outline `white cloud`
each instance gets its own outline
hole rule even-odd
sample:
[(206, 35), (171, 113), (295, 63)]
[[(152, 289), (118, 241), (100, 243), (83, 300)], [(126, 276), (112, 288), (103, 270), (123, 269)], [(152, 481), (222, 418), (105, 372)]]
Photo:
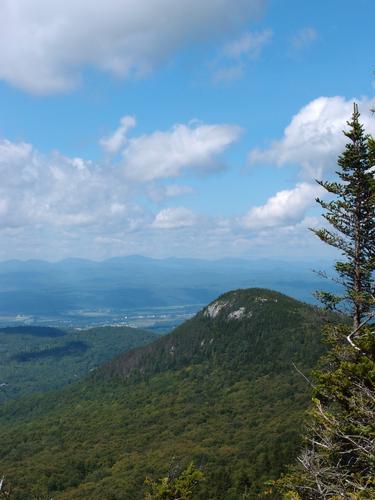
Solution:
[(198, 217), (195, 213), (188, 209), (184, 207), (174, 207), (172, 208), (167, 208), (160, 211), (156, 216), (152, 224), (152, 227), (160, 229), (174, 229), (187, 227), (194, 226), (198, 221)]
[[(79, 158), (70, 158), (57, 153), (46, 155), (40, 153), (30, 144), (0, 140), (0, 176), (2, 180), (0, 187), (0, 229), (33, 227), (54, 228), (84, 228), (104, 233), (120, 227), (125, 231), (139, 227), (138, 220), (145, 226), (150, 224), (151, 214), (147, 215), (147, 208), (139, 208), (137, 200), (146, 197), (159, 203), (167, 199), (194, 193), (193, 187), (182, 184), (157, 182), (160, 178), (177, 177), (187, 168), (193, 169), (197, 172), (218, 167), (218, 156), (239, 137), (240, 128), (228, 125), (207, 125), (201, 124), (177, 125), (167, 132), (158, 132), (130, 139), (126, 137), (127, 130), (135, 124), (135, 118), (126, 116), (114, 134), (101, 143), (108, 151), (114, 153), (120, 150), (122, 154), (121, 165), (107, 163), (103, 165)], [(166, 210), (155, 219), (155, 227), (166, 227), (170, 224), (190, 224), (194, 219), (188, 211), (180, 209)]]
[(213, 75), (213, 79), (215, 83), (228, 82), (240, 78), (244, 72), (248, 61), (256, 59), (259, 56), (265, 45), (269, 43), (272, 37), (272, 32), (269, 28), (260, 32), (248, 32), (224, 45), (219, 54), (214, 64), (215, 69)]
[(264, 205), (252, 208), (241, 221), (244, 227), (255, 230), (294, 225), (301, 222), (304, 218), (307, 210), (312, 204), (316, 197), (322, 192), (322, 188), (317, 184), (300, 183), (294, 188), (290, 190), (284, 190), (277, 192), (274, 196), (270, 197)]
[(314, 100), (300, 110), (293, 118), (285, 130), (282, 138), (273, 142), (268, 149), (253, 149), (249, 155), (249, 163), (254, 164), (265, 164), (281, 166), (288, 165), (296, 165), (301, 167), (301, 174), (304, 179), (321, 178), (325, 172), (334, 171), (337, 167), (337, 157), (343, 150), (347, 140), (342, 131), (345, 127), (345, 123), (351, 117), (354, 101), (358, 103), (362, 114), (360, 119), (368, 133), (375, 134), (375, 121), (369, 110), (375, 105), (375, 99), (370, 100), (366, 98), (346, 100), (342, 97), (320, 97)]
[[(152, 252), (153, 246), (161, 244), (156, 235), (166, 229), (193, 228), (200, 219), (195, 213), (185, 207), (165, 208), (161, 206), (155, 217), (147, 199), (162, 205), (166, 200), (194, 193), (194, 189), (189, 185), (164, 181), (169, 177), (177, 177), (189, 169), (190, 174), (220, 168), (219, 157), (242, 133), (238, 127), (227, 125), (207, 125), (196, 122), (185, 125), (176, 125), (169, 130), (131, 138), (127, 137), (127, 130), (136, 123), (134, 118), (123, 117), (119, 128), (102, 143), (109, 153), (121, 152), (120, 163), (105, 162), (101, 164), (80, 158), (69, 158), (58, 153), (42, 154), (30, 144), (0, 139), (0, 233), (2, 240), (0, 258), (13, 257), (60, 258), (70, 254), (97, 258), (111, 255), (115, 251), (123, 253)], [(152, 232), (153, 240), (148, 240)]]
[(81, 158), (69, 158), (58, 154), (42, 155), (29, 144), (0, 140), (0, 175), (2, 180), (0, 188), (0, 198), (4, 213), (1, 219), (0, 228), (34, 226), (73, 227), (93, 225), (99, 225), (104, 221), (109, 224), (120, 216), (125, 224), (124, 210), (117, 208), (125, 204), (129, 193), (128, 187), (118, 179), (116, 169), (110, 167), (105, 169)]
[(128, 179), (139, 181), (152, 181), (152, 180), (178, 176), (187, 169), (194, 169), (201, 172), (219, 168), (221, 165), (218, 161), (218, 156), (224, 152), (228, 147), (238, 140), (241, 134), (241, 129), (236, 126), (224, 124), (206, 124), (192, 123), (188, 125), (180, 124), (174, 125), (169, 131), (157, 131), (149, 135), (144, 135), (134, 138), (128, 139), (126, 146), (122, 153), (122, 162), (125, 175)]
[(102, 166), (80, 158), (70, 158), (57, 154), (43, 155), (28, 144), (0, 140), (0, 176), (2, 180), (0, 187), (0, 258), (37, 258), (57, 260), (69, 256), (78, 256), (98, 259), (116, 255), (138, 253), (162, 257), (171, 255), (205, 257), (221, 257), (225, 255), (289, 255), (299, 252), (303, 255), (312, 252), (304, 215), (315, 194), (314, 190), (316, 186), (300, 185), (293, 190), (278, 193), (261, 207), (255, 207), (243, 218), (218, 218), (200, 215), (184, 206), (168, 208), (161, 206), (155, 216), (146, 203), (140, 206), (137, 201), (140, 195), (147, 195), (148, 188), (159, 187), (164, 193), (160, 203), (171, 197), (189, 193), (191, 189), (183, 184), (143, 183), (126, 182), (118, 167), (109, 165)]
[(22, 89), (36, 93), (50, 93), (68, 90), (79, 84), (83, 67), (94, 67), (121, 77), (139, 76), (146, 74), (162, 61), (174, 54), (178, 49), (189, 43), (195, 43), (211, 37), (230, 33), (246, 21), (259, 15), (265, 4), (265, 0), (204, 0), (152, 0), (2, 0), (0, 4), (0, 78)]
[(120, 151), (121, 148), (125, 145), (127, 138), (127, 134), (130, 129), (136, 126), (136, 122), (135, 117), (131, 116), (124, 116), (121, 120), (118, 128), (109, 136), (100, 140), (100, 144), (105, 151), (111, 154), (114, 154)]
[(299, 51), (304, 50), (311, 46), (316, 40), (318, 36), (317, 31), (312, 27), (306, 27), (301, 29), (293, 36), (291, 40), (291, 44), (293, 51)]

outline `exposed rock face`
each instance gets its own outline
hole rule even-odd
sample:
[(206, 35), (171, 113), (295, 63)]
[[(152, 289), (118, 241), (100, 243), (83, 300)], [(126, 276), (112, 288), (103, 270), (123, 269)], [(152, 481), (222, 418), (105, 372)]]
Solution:
[(230, 301), (218, 300), (211, 304), (204, 310), (203, 315), (212, 319), (214, 319), (220, 315), (222, 315), (225, 319), (230, 320), (239, 320), (245, 318), (249, 318), (253, 315), (252, 311), (243, 306), (239, 307), (235, 303), (235, 301)]
[(223, 309), (228, 305), (231, 303), (229, 301), (225, 301), (217, 300), (208, 306), (204, 312), (204, 315), (211, 318), (216, 318), (222, 309)]
[[(203, 312), (203, 316), (213, 319), (220, 317), (229, 321), (235, 320), (239, 320), (252, 317), (253, 313), (253, 309), (250, 309), (251, 301), (245, 306), (239, 304), (237, 299), (238, 292), (234, 292), (229, 300), (222, 298), (215, 301), (206, 307)], [(265, 296), (255, 296), (252, 301), (254, 307), (260, 306), (268, 302), (277, 302), (277, 298), (272, 298)]]
[(254, 313), (250, 310), (251, 311), (247, 311), (245, 307), (240, 307), (240, 308), (229, 313), (227, 317), (228, 320), (240, 320), (244, 318), (251, 318), (253, 314)]

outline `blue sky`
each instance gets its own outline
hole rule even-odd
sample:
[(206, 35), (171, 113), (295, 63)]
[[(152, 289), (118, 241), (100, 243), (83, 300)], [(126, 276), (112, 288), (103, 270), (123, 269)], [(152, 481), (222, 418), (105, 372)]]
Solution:
[(142, 254), (156, 257), (181, 256), (216, 258), (223, 256), (301, 258), (332, 255), (307, 230), (321, 223), (314, 198), (322, 194), (313, 179), (332, 177), (336, 158), (346, 142), (341, 132), (351, 113), (353, 98), (359, 103), (366, 129), (375, 134), (375, 118), (368, 112), (375, 102), (374, 74), (375, 6), (373, 0), (358, 0), (355, 5), (345, 0), (306, 2), (290, 0), (179, 0), (97, 0), (93, 6), (90, 0), (4, 0), (0, 6), (0, 229), (1, 239), (0, 258), (40, 258), (54, 260), (72, 256), (99, 259), (117, 255)]

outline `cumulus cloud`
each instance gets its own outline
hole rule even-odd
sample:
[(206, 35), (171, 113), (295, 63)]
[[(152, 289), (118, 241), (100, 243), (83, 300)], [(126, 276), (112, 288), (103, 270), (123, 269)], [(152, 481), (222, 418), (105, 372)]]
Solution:
[(178, 49), (191, 42), (195, 43), (214, 36), (230, 33), (247, 20), (256, 17), (261, 13), (266, 0), (205, 0), (202, 4), (200, 0), (125, 0), (3, 0), (0, 4), (0, 78), (22, 89), (36, 93), (50, 93), (68, 90), (79, 84), (83, 67), (93, 67), (124, 78), (146, 74), (162, 61), (174, 54)]
[(131, 116), (124, 116), (121, 120), (119, 126), (111, 135), (100, 140), (100, 144), (105, 151), (111, 154), (114, 154), (120, 151), (121, 148), (125, 145), (127, 138), (127, 134), (130, 129), (136, 126), (136, 122), (135, 117)]
[(221, 50), (214, 64), (216, 68), (213, 75), (214, 82), (228, 82), (240, 78), (243, 74), (248, 61), (256, 59), (260, 54), (264, 47), (272, 39), (272, 31), (269, 29), (258, 32), (248, 32), (226, 44)]
[(198, 171), (216, 170), (222, 166), (218, 158), (226, 149), (239, 139), (242, 130), (237, 126), (225, 124), (203, 124), (194, 122), (188, 125), (182, 124), (174, 125), (169, 131), (157, 131), (151, 134), (128, 139), (126, 146), (122, 153), (122, 163), (125, 176), (129, 179), (136, 181), (149, 181), (178, 176), (187, 169)]
[(353, 110), (353, 101), (358, 102), (361, 114), (361, 121), (365, 126), (366, 132), (375, 134), (375, 122), (369, 110), (375, 106), (375, 99), (370, 100), (366, 98), (347, 100), (343, 97), (337, 96), (335, 97), (320, 97), (314, 100), (300, 110), (293, 118), (285, 130), (282, 138), (273, 142), (268, 149), (253, 149), (249, 155), (249, 164), (265, 164), (281, 166), (290, 165), (296, 165), (301, 167), (301, 174), (304, 179), (321, 178), (323, 174), (335, 170), (337, 166), (337, 156), (342, 152), (347, 140), (342, 131)]
[(114, 218), (123, 217), (123, 222), (127, 211), (125, 208), (129, 190), (126, 185), (118, 181), (116, 168), (104, 169), (94, 163), (78, 158), (69, 158), (59, 154), (43, 155), (29, 144), (23, 143), (13, 143), (7, 140), (0, 140), (0, 174), (2, 181), (0, 188), (0, 200), (2, 208), (1, 228), (33, 226), (48, 226), (73, 227), (99, 224), (104, 221), (109, 224)]
[(171, 208), (166, 208), (160, 211), (156, 216), (152, 224), (152, 227), (160, 229), (174, 229), (187, 227), (194, 226), (198, 221), (198, 216), (192, 211), (184, 207), (175, 207)]
[[(100, 142), (109, 153), (121, 152), (121, 163), (101, 165), (81, 158), (69, 158), (58, 153), (43, 155), (30, 144), (0, 140), (0, 207), (2, 227), (16, 227), (31, 224), (47, 224), (67, 227), (108, 224), (115, 220), (125, 221), (131, 214), (135, 199), (141, 194), (160, 202), (166, 199), (193, 193), (191, 186), (173, 183), (157, 183), (158, 179), (178, 177), (186, 168), (199, 172), (217, 168), (220, 163), (218, 158), (239, 136), (241, 131), (238, 127), (229, 125), (208, 125), (195, 122), (188, 125), (179, 124), (164, 132), (159, 131), (133, 138), (127, 138), (127, 131), (135, 125), (135, 117), (124, 116), (121, 120), (119, 128), (109, 137)], [(162, 213), (160, 217), (184, 216), (187, 221), (187, 212), (177, 211)]]
[(199, 217), (188, 209), (183, 207), (161, 209), (155, 216), (146, 198), (160, 204), (169, 199), (191, 194), (195, 192), (191, 186), (167, 180), (183, 174), (187, 170), (198, 173), (220, 167), (219, 157), (239, 136), (241, 131), (238, 127), (227, 125), (207, 125), (196, 122), (187, 125), (179, 124), (164, 132), (156, 132), (131, 138), (127, 136), (129, 129), (135, 125), (135, 118), (125, 116), (114, 133), (101, 141), (103, 147), (110, 153), (120, 153), (120, 161), (97, 163), (81, 158), (71, 158), (58, 153), (42, 154), (30, 144), (0, 139), (0, 231), (4, 245), (0, 251), (0, 256), (6, 252), (6, 242), (14, 241), (22, 254), (22, 248), (28, 248), (21, 241), (34, 241), (37, 235), (43, 235), (44, 244), (35, 246), (48, 252), (45, 244), (59, 241), (59, 252), (72, 253), (72, 247), (82, 249), (86, 241), (85, 255), (96, 254), (92, 242), (104, 248), (105, 243), (113, 240), (125, 242), (127, 250), (136, 251), (128, 246), (133, 238), (128, 235), (138, 233), (138, 244), (148, 231), (194, 227)]
[(294, 225), (300, 223), (304, 218), (307, 210), (311, 205), (317, 196), (322, 192), (322, 188), (317, 184), (300, 183), (294, 188), (290, 190), (284, 190), (277, 192), (274, 196), (270, 197), (264, 205), (252, 208), (242, 219), (243, 226), (249, 229), (263, 229), (288, 226)]
[(43, 155), (30, 144), (0, 140), (0, 233), (1, 237), (0, 258), (36, 258), (59, 259), (71, 255), (93, 258), (102, 258), (122, 254), (140, 253), (157, 256), (186, 255), (219, 257), (225, 255), (243, 255), (247, 252), (265, 254), (272, 254), (276, 247), (279, 255), (283, 252), (287, 256), (296, 245), (305, 252), (311, 251), (310, 245), (306, 249), (306, 210), (317, 193), (315, 185), (302, 183), (294, 189), (279, 192), (262, 206), (252, 208), (245, 217), (218, 218), (203, 216), (184, 206), (160, 207), (155, 215), (147, 203), (139, 204), (139, 195), (144, 196), (149, 188), (159, 188), (164, 192), (160, 203), (171, 197), (191, 193), (191, 187), (176, 183), (126, 183), (119, 167), (106, 164), (102, 166), (80, 158), (70, 158), (57, 154)]

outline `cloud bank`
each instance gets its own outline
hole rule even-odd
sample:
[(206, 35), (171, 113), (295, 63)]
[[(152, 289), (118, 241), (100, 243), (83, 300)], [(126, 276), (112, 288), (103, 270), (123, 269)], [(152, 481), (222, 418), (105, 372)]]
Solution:
[(259, 16), (265, 4), (265, 0), (206, 0), (202, 2), (198, 0), (54, 0), (3, 0), (0, 4), (0, 78), (13, 85), (27, 91), (41, 94), (67, 91), (79, 84), (84, 67), (90, 67), (105, 71), (122, 78), (137, 77), (147, 74), (163, 61), (174, 55), (179, 49), (189, 44), (229, 34), (248, 20)]
[[(136, 136), (135, 117), (124, 116), (116, 129), (100, 141), (106, 155), (104, 164), (79, 158), (69, 158), (58, 153), (42, 154), (30, 144), (0, 139), (0, 234), (2, 241), (0, 256), (52, 258), (56, 259), (71, 255), (99, 258), (121, 254), (140, 253), (156, 256), (177, 255), (209, 256), (240, 255), (257, 252), (265, 255), (294, 253), (300, 251), (301, 255), (312, 255), (316, 247), (306, 228), (320, 224), (309, 213), (316, 196), (321, 196), (320, 188), (313, 180), (321, 174), (326, 179), (336, 168), (337, 155), (342, 152), (346, 139), (342, 131), (352, 111), (352, 101), (339, 97), (320, 97), (304, 107), (294, 116), (281, 137), (264, 150), (256, 149), (250, 152), (250, 161), (255, 164), (283, 166), (299, 165), (301, 178), (294, 187), (280, 190), (257, 206), (250, 207), (246, 213), (227, 217), (206, 216), (193, 210), (188, 198), (195, 192), (188, 180), (191, 176), (217, 172), (223, 165), (222, 155), (240, 138), (241, 128), (228, 124), (204, 124), (196, 121)], [(374, 100), (357, 99), (367, 131), (375, 133), (373, 119), (365, 110), (375, 106)]]
[[(195, 192), (190, 186), (175, 183), (158, 185), (156, 181), (179, 177), (187, 169), (195, 173), (214, 171), (222, 165), (220, 155), (237, 140), (241, 131), (237, 126), (214, 124), (177, 124), (167, 131), (160, 131), (128, 139), (127, 133), (136, 123), (134, 117), (125, 116), (121, 120), (119, 128), (110, 136), (101, 140), (102, 147), (109, 153), (121, 153), (119, 162), (99, 164), (79, 158), (70, 158), (59, 154), (43, 155), (28, 143), (14, 143), (5, 139), (0, 140), (0, 176), (2, 180), (0, 188), (0, 228), (19, 227), (30, 225), (41, 225), (75, 227), (120, 224), (124, 227), (133, 227), (141, 211), (136, 200), (141, 196), (148, 196), (150, 200), (160, 202)], [(155, 227), (171, 227), (176, 224), (171, 220), (185, 221), (192, 220), (188, 213), (177, 209), (169, 210), (159, 213), (155, 220)]]
[(127, 210), (124, 201), (127, 197), (129, 189), (117, 181), (117, 172), (112, 167), (109, 171), (91, 162), (78, 158), (69, 158), (58, 154), (44, 155), (33, 148), (30, 144), (22, 143), (13, 143), (7, 140), (0, 140), (0, 174), (2, 181), (0, 188), (0, 200), (3, 207), (0, 228), (19, 228), (27, 226), (41, 227), (47, 225), (67, 227), (94, 225), (119, 217), (123, 217)]

